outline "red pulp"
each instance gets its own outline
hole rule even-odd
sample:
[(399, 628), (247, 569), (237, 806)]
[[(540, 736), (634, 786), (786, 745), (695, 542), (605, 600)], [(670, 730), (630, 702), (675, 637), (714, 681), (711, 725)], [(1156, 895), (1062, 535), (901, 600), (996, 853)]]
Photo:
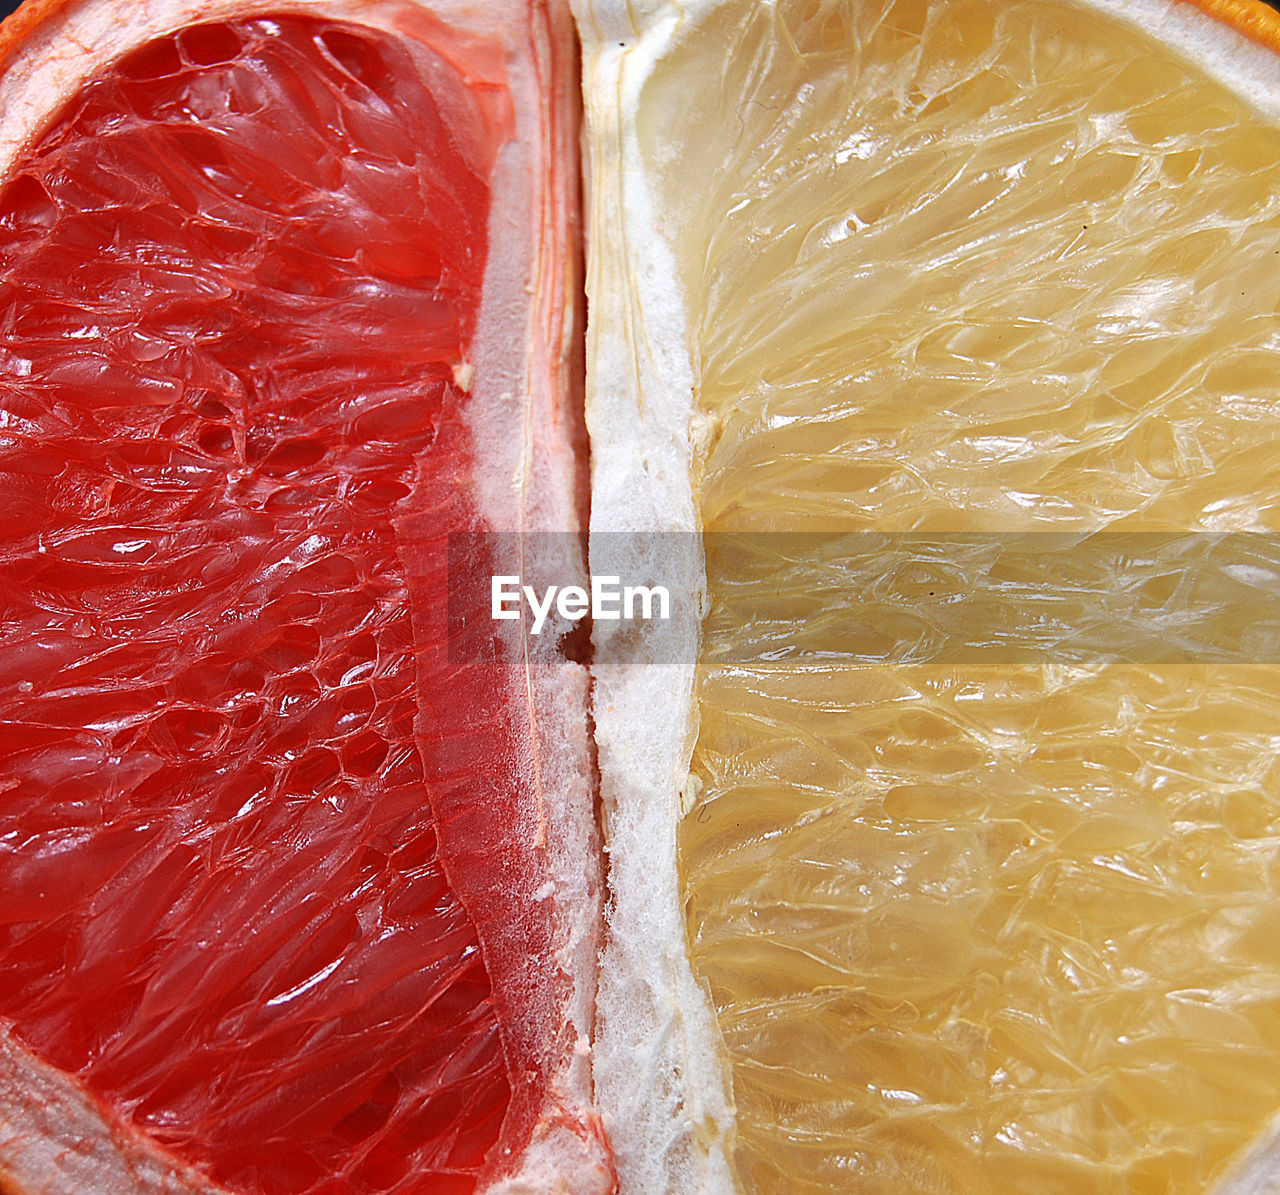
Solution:
[[(238, 1192), (468, 1192), (497, 1136), (511, 1094), (476, 929), (444, 876), (428, 805), (415, 697), (411, 603), (391, 515), (413, 487), (416, 461), (444, 471), (469, 467), (455, 452), (430, 465), (432, 445), (466, 402), (460, 387), (480, 301), (495, 136), (456, 71), (428, 49), (367, 29), (288, 14), (192, 28), (147, 45), (91, 81), (24, 155), (0, 197), (0, 1012), (27, 1044), (165, 1146)], [(477, 692), (497, 683), (479, 667), (465, 674)]]

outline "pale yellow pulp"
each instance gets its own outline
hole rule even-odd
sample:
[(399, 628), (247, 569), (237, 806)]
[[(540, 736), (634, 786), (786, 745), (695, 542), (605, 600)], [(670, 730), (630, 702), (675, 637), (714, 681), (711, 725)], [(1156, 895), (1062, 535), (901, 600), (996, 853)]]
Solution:
[[(742, 1181), (749, 1192), (1051, 1193), (1206, 1191), (1280, 1108), (1280, 676), (1274, 644), (1210, 626), (1210, 638), (1247, 647), (1208, 663), (1193, 651), (1094, 666), (1050, 653), (1010, 663), (939, 646), (932, 663), (861, 666), (851, 659), (850, 618), (866, 610), (865, 572), (852, 593), (842, 543), (712, 537), (695, 772), (704, 787), (682, 830), (682, 860), (693, 963), (711, 989), (732, 1061)], [(690, 35), (656, 72), (639, 106), (647, 162), (687, 288), (702, 412), (700, 502), (707, 531), (1275, 530), (1280, 513), (1280, 131), (1147, 35), (1092, 12), (1049, 2), (788, 2), (772, 7), (742, 0)], [(940, 536), (942, 565), (885, 568), (891, 593), (861, 630), (891, 647), (945, 623), (943, 598), (969, 583)], [(1277, 584), (1270, 541), (1261, 541), (1258, 584)], [(1180, 566), (1152, 580), (1155, 603), (1177, 588)]]

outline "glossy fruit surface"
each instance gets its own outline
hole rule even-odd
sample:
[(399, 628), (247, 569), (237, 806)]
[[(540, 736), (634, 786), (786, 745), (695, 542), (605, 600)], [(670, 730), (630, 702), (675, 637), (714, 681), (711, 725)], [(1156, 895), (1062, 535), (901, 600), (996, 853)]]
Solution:
[[(5, 492), (0, 790), (0, 1013), (23, 1044), (83, 1085), (107, 1110), (213, 1180), (241, 1192), (463, 1192), (513, 1168), (530, 1140), (556, 1130), (602, 1145), (563, 1086), (544, 1110), (570, 1021), (550, 920), (555, 903), (527, 899), (546, 880), (545, 771), (529, 765), (530, 680), (487, 638), (452, 651), (446, 640), (447, 533), (482, 526), (470, 388), (495, 367), (475, 364), (497, 156), (515, 132), (501, 44), (458, 36), (403, 5), (408, 36), (296, 11), (234, 16), (152, 39), (96, 71), (18, 157), (0, 194), (0, 480)], [(544, 202), (531, 149), (523, 209)], [(547, 328), (565, 307), (548, 270)], [(541, 215), (547, 236), (561, 235), (554, 205)], [(574, 861), (585, 891), (595, 859)]]
[[(741, 1176), (748, 1191), (1202, 1191), (1212, 1186), (1276, 1114), (1272, 1074), (1280, 1044), (1280, 972), (1270, 951), (1277, 866), (1274, 732), (1280, 708), (1273, 658), (1227, 604), (1193, 607), (1216, 567), (1199, 552), (1145, 560), (1142, 533), (1225, 534), (1235, 568), (1274, 578), (1280, 217), (1279, 69), (1265, 51), (1197, 24), (1199, 59), (1089, 5), (956, 3), (780, 4), (776, 12), (721, 5), (655, 68), (635, 117), (686, 288), (703, 452), (697, 476), (713, 610), (704, 628), (693, 808), (681, 828), (685, 890), (695, 967), (710, 985), (733, 1062)], [(1091, 603), (1105, 634), (1139, 605), (1164, 629), (1153, 644), (1113, 636), (1102, 658), (1074, 652)], [(1087, 567), (1088, 546), (1136, 534), (1106, 570)], [(1057, 556), (1012, 533), (1059, 532)], [(689, 163), (721, 162), (712, 185), (696, 187)], [(1262, 111), (1243, 99), (1246, 85), (1274, 102)], [(1021, 623), (1002, 597), (1022, 586)]]

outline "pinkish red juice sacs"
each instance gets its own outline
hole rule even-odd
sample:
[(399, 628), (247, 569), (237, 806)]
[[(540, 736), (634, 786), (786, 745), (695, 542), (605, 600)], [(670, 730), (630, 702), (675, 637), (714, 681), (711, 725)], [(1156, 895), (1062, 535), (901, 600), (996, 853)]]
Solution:
[[(24, 155), (0, 199), (0, 1015), (37, 1054), (78, 1077), (115, 1113), (237, 1192), (469, 1192), (499, 1134), (511, 1093), (492, 990), (475, 924), (445, 876), (429, 802), (416, 692), (413, 595), (398, 553), (393, 515), (426, 476), (461, 493), (468, 469), (456, 373), (466, 360), (480, 301), (495, 133), (443, 59), (374, 31), (287, 14), (193, 28), (149, 44), (92, 80)], [(504, 688), (494, 659), (458, 674), (458, 705)], [(498, 742), (484, 783), (501, 791), (519, 761)], [(492, 839), (499, 809), (476, 808), (478, 842)]]

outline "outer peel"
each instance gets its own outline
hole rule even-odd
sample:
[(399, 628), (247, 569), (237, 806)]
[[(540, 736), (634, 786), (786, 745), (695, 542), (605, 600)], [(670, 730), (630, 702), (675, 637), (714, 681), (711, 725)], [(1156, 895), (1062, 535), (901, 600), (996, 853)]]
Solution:
[[(580, 524), (580, 431), (575, 401), (580, 385), (581, 311), (578, 294), (573, 33), (565, 6), (540, 0), (496, 4), (479, 0), (288, 0), (256, 4), (238, 0), (141, 0), (121, 19), (121, 5), (107, 0), (37, 0), (0, 28), (0, 109), (7, 115), (0, 141), (0, 176), (59, 108), (95, 71), (144, 41), (190, 24), (253, 11), (297, 12), (351, 21), (424, 41), (481, 86), (494, 82), (494, 127), (512, 126), (494, 172), (489, 259), (476, 339), (467, 432), (483, 475), (472, 479), (480, 518), (491, 530), (571, 529)], [(487, 899), (509, 904), (510, 918), (490, 918), (481, 940), (505, 1017), (502, 1039), (513, 1081), (512, 1109), (488, 1166), (488, 1190), (532, 1193), (609, 1191), (615, 1187), (609, 1152), (591, 1104), (591, 1042), (601, 893), (599, 836), (594, 817), (585, 669), (564, 659), (553, 640), (531, 644), (519, 635), (507, 645), (519, 686), (508, 697), (528, 718), (514, 730), (526, 768), (532, 769), (531, 798), (511, 828), (529, 865), (522, 883)], [(209, 1181), (170, 1158), (140, 1133), (120, 1123), (71, 1077), (49, 1068), (6, 1034), (0, 1040), (0, 1184), (31, 1192), (208, 1191)], [(542, 922), (551, 957), (522, 958), (515, 936), (528, 917)], [(464, 864), (441, 835), (441, 854), (465, 905), (486, 896), (469, 888)], [(425, 540), (440, 528), (415, 527), (411, 518), (401, 532)], [(423, 660), (419, 688), (430, 680), (431, 661)]]

